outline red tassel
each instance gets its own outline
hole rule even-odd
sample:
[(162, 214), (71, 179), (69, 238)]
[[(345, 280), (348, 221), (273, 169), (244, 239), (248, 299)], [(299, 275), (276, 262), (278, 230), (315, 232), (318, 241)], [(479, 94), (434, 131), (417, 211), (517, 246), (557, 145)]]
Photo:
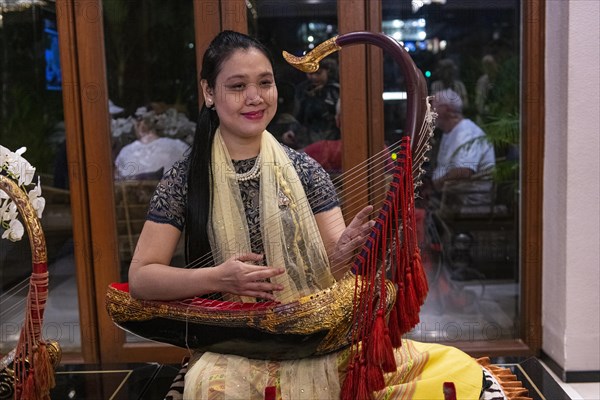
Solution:
[(384, 351), (382, 348), (384, 345), (384, 335), (385, 323), (382, 310), (378, 310), (373, 326), (373, 327), (368, 345), (367, 354), (367, 358), (368, 362), (374, 365), (379, 365), (382, 360)]
[(421, 256), (418, 250), (413, 254), (412, 267), (412, 271), (415, 276), (416, 280), (416, 291), (418, 300), (421, 305), (424, 304), (429, 289), (426, 275), (424, 270)]
[(36, 395), (34, 380), (33, 375), (33, 371), (30, 369), (25, 382), (22, 393), (21, 398), (23, 400), (33, 400), (37, 398), (37, 393)]
[(274, 386), (266, 386), (264, 392), (264, 400), (276, 400), (276, 387)]
[(366, 367), (364, 361), (360, 364), (360, 372), (358, 378), (357, 376), (358, 382), (356, 394), (356, 400), (372, 400), (371, 394), (368, 389), (367, 382), (368, 378), (366, 372)]
[[(386, 326), (384, 329), (384, 345), (383, 347), (385, 351), (383, 355), (382, 361), (381, 365), (383, 372), (395, 372), (397, 369), (397, 365), (395, 359), (394, 352), (389, 330)], [(401, 338), (400, 343), (401, 345)]]
[(379, 310), (376, 317), (367, 355), (369, 363), (377, 366), (381, 365), (384, 372), (392, 372), (396, 370), (396, 367), (392, 344), (390, 337), (389, 329), (385, 325), (385, 320), (383, 316), (383, 311)]
[(367, 375), (367, 387), (369, 392), (379, 391), (385, 388), (385, 382), (382, 370), (379, 366), (371, 363), (367, 363), (366, 367)]
[(414, 284), (411, 273), (407, 271), (406, 277), (405, 300), (407, 314), (408, 324), (408, 328), (404, 333), (410, 331), (419, 321), (419, 315), (420, 305), (417, 298), (415, 291)]
[(40, 343), (34, 355), (34, 375), (36, 390), (42, 398), (48, 396), (51, 389), (55, 387), (55, 382), (54, 371), (50, 359), (48, 351), (45, 344)]
[(444, 382), (443, 384), (443, 388), (444, 400), (457, 400), (456, 391), (456, 390), (455, 386), (453, 382)]
[(390, 314), (389, 321), (389, 336), (391, 344), (394, 348), (400, 347), (402, 343), (401, 344), (402, 334), (401, 336), (397, 315), (395, 307)]
[(410, 310), (406, 301), (407, 296), (405, 286), (403, 283), (402, 286), (398, 293), (395, 305), (395, 310), (397, 315), (399, 329), (398, 334), (402, 335), (410, 331), (411, 327), (409, 315)]
[(346, 370), (346, 375), (341, 389), (340, 400), (356, 400), (356, 388), (355, 381), (356, 383), (355, 368), (355, 363), (353, 359), (349, 364)]

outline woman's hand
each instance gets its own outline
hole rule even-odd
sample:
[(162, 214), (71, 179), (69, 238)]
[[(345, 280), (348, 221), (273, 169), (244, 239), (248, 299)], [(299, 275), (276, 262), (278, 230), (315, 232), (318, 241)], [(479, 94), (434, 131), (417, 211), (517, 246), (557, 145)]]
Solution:
[(279, 291), (283, 289), (281, 285), (270, 283), (268, 279), (282, 274), (286, 271), (282, 268), (275, 268), (264, 266), (258, 266), (250, 263), (262, 261), (264, 259), (263, 255), (250, 253), (245, 255), (234, 256), (230, 258), (223, 263), (214, 268), (216, 275), (217, 292), (224, 292), (242, 296), (255, 297), (276, 301), (273, 291)]
[(331, 258), (332, 267), (346, 265), (352, 260), (355, 250), (359, 248), (365, 241), (375, 223), (373, 220), (368, 220), (369, 215), (373, 210), (373, 206), (369, 205), (362, 209), (345, 229), (342, 233), (337, 242)]

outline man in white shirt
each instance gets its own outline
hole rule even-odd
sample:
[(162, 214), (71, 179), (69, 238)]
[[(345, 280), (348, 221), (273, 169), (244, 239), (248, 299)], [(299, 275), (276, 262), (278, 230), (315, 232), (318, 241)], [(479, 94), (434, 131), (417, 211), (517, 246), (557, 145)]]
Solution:
[(435, 94), (432, 104), (437, 114), (436, 125), (443, 133), (437, 157), (437, 163), (433, 175), (433, 183), (435, 189), (442, 192), (443, 205), (449, 206), (456, 210), (464, 206), (477, 206), (481, 205), (490, 206), (492, 202), (492, 187), (491, 172), (495, 165), (494, 148), (487, 140), (483, 131), (471, 120), (464, 118), (462, 112), (463, 104), (459, 94), (449, 89), (445, 89)]

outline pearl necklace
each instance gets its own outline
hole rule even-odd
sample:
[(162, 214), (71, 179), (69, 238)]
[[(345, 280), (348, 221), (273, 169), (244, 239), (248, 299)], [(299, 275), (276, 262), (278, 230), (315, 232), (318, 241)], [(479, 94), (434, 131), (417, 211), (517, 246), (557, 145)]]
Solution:
[(252, 168), (246, 172), (244, 173), (235, 173), (235, 178), (237, 182), (242, 182), (254, 179), (260, 176), (261, 172), (260, 165), (261, 158), (261, 154), (259, 153), (260, 154), (256, 157), (255, 162)]

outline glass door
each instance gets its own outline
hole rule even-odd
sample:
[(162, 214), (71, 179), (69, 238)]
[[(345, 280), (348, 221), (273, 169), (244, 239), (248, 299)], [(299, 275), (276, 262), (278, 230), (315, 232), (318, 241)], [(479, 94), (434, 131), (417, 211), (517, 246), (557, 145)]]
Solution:
[[(429, 91), (438, 114), (436, 130), (420, 193), (419, 206), (425, 216), (420, 227), (423, 253), (430, 284), (430, 293), (421, 314), (421, 322), (408, 336), (421, 341), (462, 342), (512, 340), (519, 338), (520, 296), (519, 230), (520, 105), (521, 9), (519, 1), (506, 1), (492, 6), (487, 1), (471, 2), (468, 8), (454, 2), (413, 3), (409, 5), (391, 1), (383, 1), (382, 31), (403, 45), (427, 79)], [(394, 142), (403, 132), (397, 128), (402, 126), (406, 95), (399, 69), (384, 56), (385, 141)]]

